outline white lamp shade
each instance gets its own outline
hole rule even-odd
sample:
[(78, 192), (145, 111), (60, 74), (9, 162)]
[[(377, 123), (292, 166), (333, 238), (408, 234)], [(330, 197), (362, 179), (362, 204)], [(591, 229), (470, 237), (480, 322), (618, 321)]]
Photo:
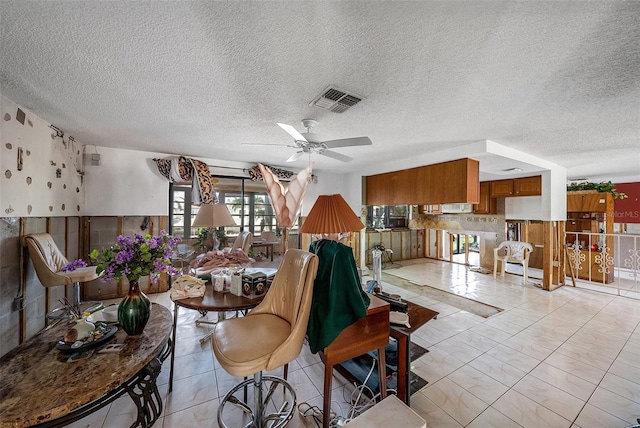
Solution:
[(198, 213), (192, 225), (196, 227), (213, 227), (234, 226), (236, 225), (226, 205), (222, 204), (202, 204), (199, 209)]

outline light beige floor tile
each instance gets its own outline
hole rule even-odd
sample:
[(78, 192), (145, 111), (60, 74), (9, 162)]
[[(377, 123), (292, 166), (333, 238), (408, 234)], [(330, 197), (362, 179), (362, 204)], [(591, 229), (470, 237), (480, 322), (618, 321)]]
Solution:
[[(315, 388), (318, 394), (322, 393), (324, 389), (324, 381), (325, 365), (321, 362), (303, 368), (303, 371), (306, 375), (310, 382)], [(332, 379), (332, 389), (341, 388), (348, 382), (334, 369)]]
[(175, 357), (174, 368), (174, 381), (190, 377), (196, 375), (200, 375), (206, 372), (212, 372), (214, 369), (213, 354), (211, 350), (207, 350), (202, 352), (196, 352), (189, 354)]
[(508, 390), (507, 386), (468, 365), (465, 365), (446, 377), (488, 404), (492, 404), (503, 394)]
[[(485, 323), (473, 327), (467, 332), (479, 334), (483, 336), (496, 344), (508, 339), (513, 335), (504, 331), (496, 328), (489, 325), (485, 322)], [(485, 351), (489, 349), (487, 349), (481, 349)]]
[[(476, 331), (474, 331), (475, 327), (459, 334), (455, 337), (459, 338), (469, 345), (483, 352), (486, 352), (494, 347), (498, 345), (499, 341), (495, 340), (496, 336), (500, 336), (500, 331), (486, 325), (487, 330), (484, 331), (488, 335), (480, 334)], [(501, 333), (506, 335), (505, 339), (511, 336), (505, 333)]]
[(519, 428), (523, 427), (496, 410), (492, 407), (489, 407), (466, 427), (469, 428)]
[(461, 361), (467, 363), (483, 353), (484, 352), (469, 345), (461, 338), (455, 336), (438, 343), (432, 348), (440, 349), (446, 352)]
[(526, 372), (501, 361), (489, 355), (485, 354), (470, 362), (469, 365), (474, 368), (500, 382), (507, 386), (511, 387), (517, 383), (520, 379), (526, 375)]
[[(110, 408), (110, 404), (93, 413), (75, 422), (66, 425), (66, 428), (100, 428), (102, 427)], [(127, 425), (128, 426), (131, 424), (132, 420), (130, 420)]]
[(532, 370), (530, 374), (574, 396), (583, 401), (587, 401), (596, 388), (596, 384), (591, 383), (579, 377), (553, 366), (543, 362), (538, 366)]
[[(637, 403), (640, 403), (640, 383), (638, 383), (622, 378), (611, 373), (607, 373), (599, 386), (624, 397)], [(640, 382), (640, 379), (634, 379), (638, 382)]]
[(512, 389), (505, 394), (491, 406), (497, 410), (516, 422), (526, 428), (541, 428), (545, 427), (554, 428), (570, 427), (572, 423), (568, 420), (563, 418), (559, 415)]
[(598, 387), (588, 402), (590, 404), (617, 417), (626, 421), (630, 424), (635, 422), (638, 417), (640, 417), (640, 404), (636, 402), (600, 387)]
[(527, 355), (528, 355), (540, 361), (544, 360), (547, 357), (553, 352), (555, 348), (551, 348), (543, 339), (523, 334), (518, 334), (506, 340), (501, 344), (508, 347)]
[(501, 344), (486, 352), (487, 354), (492, 356), (503, 362), (507, 363), (524, 371), (529, 372), (538, 365), (541, 361), (509, 347)]
[(574, 425), (583, 428), (597, 428), (626, 427), (630, 425), (623, 420), (616, 417), (592, 405), (587, 404), (578, 417)]
[(206, 402), (189, 407), (185, 409), (165, 416), (163, 425), (160, 425), (164, 428), (204, 427), (214, 427), (218, 426), (217, 420), (218, 400), (214, 399)]
[(427, 423), (427, 427), (442, 428), (460, 428), (464, 427), (460, 424), (443, 410), (420, 392), (413, 395), (411, 399), (411, 408), (423, 418)]
[(604, 377), (605, 371), (572, 358), (558, 352), (553, 352), (544, 362), (565, 371), (577, 376), (593, 384), (598, 384), (602, 379)]
[(573, 421), (583, 407), (585, 402), (562, 390), (531, 375), (527, 375), (512, 388), (514, 390), (544, 406), (568, 420)]
[(484, 402), (457, 384), (447, 378), (444, 378), (422, 390), (421, 393), (439, 407), (452, 417), (459, 423), (464, 426), (468, 424), (487, 408), (488, 404)]
[(593, 347), (577, 345), (575, 344), (565, 343), (558, 348), (556, 352), (560, 353), (582, 362), (593, 366), (603, 370), (608, 370), (615, 358), (615, 356), (611, 357), (606, 357), (598, 353), (593, 351)]
[(179, 380), (174, 379), (173, 392), (167, 395), (165, 406), (165, 413), (170, 414), (218, 397), (218, 387), (214, 370), (197, 375)]

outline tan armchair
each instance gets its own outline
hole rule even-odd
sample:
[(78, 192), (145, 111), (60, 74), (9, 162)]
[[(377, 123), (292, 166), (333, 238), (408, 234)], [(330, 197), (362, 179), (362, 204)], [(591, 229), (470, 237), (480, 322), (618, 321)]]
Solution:
[[(307, 328), (313, 293), (313, 286), (318, 266), (318, 257), (308, 252), (296, 249), (289, 249), (285, 254), (271, 286), (261, 303), (246, 316), (221, 321), (215, 326), (212, 342), (212, 347), (218, 362), (232, 376), (245, 377), (253, 374), (253, 379), (249, 379), (237, 385), (226, 394), (218, 408), (218, 422), (221, 427), (229, 427), (224, 421), (225, 409), (229, 403), (235, 405), (251, 417), (252, 423), (241, 425), (258, 427), (267, 426), (266, 422), (270, 422), (272, 427), (282, 427), (292, 418), (296, 405), (295, 391), (286, 380), (286, 365), (297, 357), (301, 351)], [(287, 390), (293, 403), (273, 404), (278, 413), (264, 415), (267, 406), (273, 408), (269, 402), (282, 395), (273, 393), (280, 383)], [(241, 392), (249, 385), (253, 385), (253, 408), (243, 401)], [(263, 376), (262, 371), (269, 371), (285, 365), (285, 379), (273, 376)], [(237, 420), (230, 426), (239, 426)]]
[[(38, 234), (28, 235), (23, 238), (23, 242), (28, 248), (29, 254), (32, 261), (39, 280), (45, 287), (73, 285), (73, 298), (71, 302), (78, 310), (85, 309), (84, 306), (88, 307), (99, 305), (101, 302), (81, 302), (80, 295), (80, 283), (90, 281), (97, 278), (96, 267), (77, 268), (73, 271), (69, 272), (63, 272), (62, 269), (69, 262), (58, 248), (50, 234), (46, 233)], [(70, 315), (64, 312), (64, 308), (57, 308), (47, 313), (47, 318), (66, 318)]]

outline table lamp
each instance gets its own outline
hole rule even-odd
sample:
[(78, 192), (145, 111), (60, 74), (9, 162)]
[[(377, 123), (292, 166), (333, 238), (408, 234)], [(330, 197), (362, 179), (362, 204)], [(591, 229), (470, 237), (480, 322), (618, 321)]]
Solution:
[(196, 217), (192, 225), (195, 227), (206, 227), (210, 229), (209, 234), (212, 238), (213, 242), (213, 249), (218, 249), (219, 241), (215, 233), (211, 233), (211, 231), (218, 227), (230, 226), (234, 226), (236, 225), (226, 205), (224, 204), (202, 204), (199, 209)]
[(300, 229), (301, 233), (328, 235), (338, 234), (344, 232), (353, 232), (361, 230), (364, 226), (361, 220), (349, 206), (340, 194), (332, 195), (320, 195), (313, 206)]

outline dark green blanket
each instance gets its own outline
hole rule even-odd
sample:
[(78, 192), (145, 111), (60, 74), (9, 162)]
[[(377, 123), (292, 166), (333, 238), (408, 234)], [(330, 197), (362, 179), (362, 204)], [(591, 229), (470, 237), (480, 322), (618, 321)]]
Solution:
[(351, 248), (336, 241), (324, 239), (313, 242), (309, 247), (309, 251), (317, 255), (319, 259), (318, 270), (314, 285), (312, 306), (307, 331), (311, 352), (316, 353), (328, 345), (339, 335), (342, 330), (366, 315), (369, 302), (369, 297), (362, 289), (354, 257)]

